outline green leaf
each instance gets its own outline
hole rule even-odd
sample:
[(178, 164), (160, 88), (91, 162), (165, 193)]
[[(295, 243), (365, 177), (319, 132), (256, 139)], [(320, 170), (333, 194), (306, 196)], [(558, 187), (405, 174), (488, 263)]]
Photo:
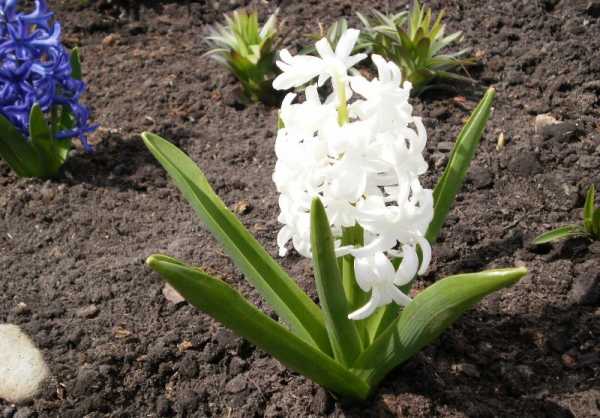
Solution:
[(77, 80), (81, 80), (82, 78), (82, 73), (81, 66), (79, 49), (76, 47), (71, 50), (70, 58), (70, 62), (72, 71), (71, 74), (72, 78), (76, 79)]
[[(371, 344), (398, 316), (400, 312), (400, 306), (394, 303), (390, 303), (377, 309), (373, 315), (366, 319), (367, 323), (366, 328), (368, 335), (368, 343)], [(404, 293), (409, 293), (403, 289), (400, 290)], [(409, 286), (408, 290), (410, 290)]]
[(288, 323), (293, 332), (326, 353), (331, 353), (322, 313), (318, 307), (280, 267), (217, 196), (213, 191), (203, 173), (187, 155), (167, 141), (151, 133), (143, 133), (142, 137), (147, 147), (167, 171), (175, 183), (213, 234), (218, 240), (249, 282), (253, 285), (284, 321)]
[(593, 221), (595, 205), (595, 187), (592, 183), (587, 192), (584, 207), (584, 228), (588, 233), (592, 233), (594, 228)]
[(567, 226), (561, 227), (545, 233), (537, 237), (533, 242), (536, 246), (542, 244), (567, 238), (586, 235), (586, 231), (579, 225), (569, 225)]
[(42, 177), (51, 177), (56, 175), (66, 160), (71, 144), (70, 139), (62, 140), (55, 140), (39, 105), (35, 104), (31, 109), (30, 118), (30, 136), (31, 144), (38, 154), (38, 162)]
[(322, 352), (290, 332), (278, 323), (260, 311), (235, 290), (221, 280), (214, 278), (198, 269), (187, 266), (180, 261), (161, 255), (154, 255), (147, 258), (147, 263), (151, 268), (159, 273), (184, 297), (193, 305), (257, 346), (271, 354), (285, 365), (340, 395), (364, 400), (369, 392), (369, 387), (360, 379)]
[[(343, 283), (346, 298), (350, 312), (354, 311), (363, 305), (368, 299), (368, 294), (361, 290), (356, 281), (354, 273), (354, 257), (351, 255), (347, 255), (341, 258), (340, 269), (342, 273)], [(342, 240), (341, 245), (343, 246), (352, 245), (363, 246), (363, 231), (359, 224), (354, 226), (355, 227), (343, 228)]]
[(36, 177), (39, 170), (38, 163), (38, 157), (36, 152), (29, 142), (4, 116), (0, 115), (0, 156), (15, 172), (19, 177)]
[(311, 244), (317, 289), (335, 359), (343, 365), (348, 366), (355, 360), (361, 350), (361, 341), (354, 322), (348, 318), (349, 310), (334, 248), (334, 241), (325, 209), (319, 199), (315, 198), (312, 202), (311, 211)]
[(208, 56), (228, 68), (242, 84), (246, 98), (253, 101), (260, 100), (268, 104), (279, 104), (279, 95), (272, 87), (271, 81), (277, 73), (275, 63), (275, 53), (277, 41), (277, 11), (273, 13), (261, 29), (258, 22), (258, 15), (256, 11), (248, 13), (242, 10), (238, 10), (229, 15), (225, 15), (225, 25), (217, 24), (209, 28), (209, 35), (204, 38), (210, 49), (202, 56)]
[(594, 212), (593, 218), (592, 221), (592, 232), (593, 236), (597, 239), (600, 239), (600, 208), (596, 208)]
[(434, 215), (426, 233), (426, 237), (431, 244), (435, 243), (447, 216), (467, 174), (470, 164), (473, 159), (491, 112), (492, 103), (495, 95), (495, 90), (490, 88), (473, 112), (457, 138), (455, 145), (450, 155), (448, 164), (444, 171), (433, 192), (434, 202)]
[(434, 340), (462, 314), (485, 296), (495, 291), (512, 285), (527, 273), (526, 268), (513, 268), (452, 276), (439, 281), (423, 291), (404, 309), (400, 315), (373, 343), (356, 361), (352, 368), (354, 372), (372, 387), (379, 383), (386, 374), (412, 356)]

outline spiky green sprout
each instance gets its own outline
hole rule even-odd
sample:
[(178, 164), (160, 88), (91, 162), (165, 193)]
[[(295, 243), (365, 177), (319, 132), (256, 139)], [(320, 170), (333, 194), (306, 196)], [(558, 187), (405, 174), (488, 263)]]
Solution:
[(246, 98), (252, 101), (261, 101), (268, 104), (275, 104), (276, 94), (270, 85), (276, 73), (275, 60), (275, 51), (277, 47), (277, 11), (271, 15), (262, 28), (259, 26), (257, 11), (247, 12), (239, 9), (230, 15), (225, 15), (225, 25), (217, 24), (209, 29), (209, 34), (205, 39), (211, 49), (205, 55), (213, 59), (228, 68), (237, 79), (241, 82)]
[(534, 240), (534, 244), (542, 244), (563, 239), (577, 237), (585, 237), (596, 240), (600, 240), (600, 207), (595, 207), (595, 197), (596, 193), (595, 186), (591, 185), (588, 189), (584, 205), (583, 216), (583, 224), (569, 225), (552, 230), (539, 236)]
[(444, 11), (442, 10), (434, 20), (431, 8), (421, 6), (420, 2), (415, 0), (411, 11), (391, 15), (372, 10), (369, 17), (359, 13), (357, 15), (363, 25), (360, 45), (371, 52), (381, 55), (385, 58), (393, 61), (401, 68), (404, 79), (413, 83), (414, 93), (419, 94), (435, 81), (458, 80), (472, 82), (471, 78), (455, 73), (456, 68), (462, 68), (475, 62), (474, 58), (468, 56), (470, 48), (466, 48), (452, 53), (443, 51), (453, 44), (461, 42), (463, 38), (462, 31), (445, 36), (445, 26), (442, 22)]

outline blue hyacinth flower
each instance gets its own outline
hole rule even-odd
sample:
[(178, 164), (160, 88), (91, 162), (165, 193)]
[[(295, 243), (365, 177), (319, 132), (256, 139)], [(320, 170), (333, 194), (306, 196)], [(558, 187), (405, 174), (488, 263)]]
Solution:
[[(33, 144), (37, 143), (32, 136), (32, 132), (43, 133), (45, 138), (56, 142), (57, 151), (66, 158), (64, 150), (70, 148), (70, 140), (76, 138), (80, 141), (87, 152), (93, 151), (86, 136), (98, 127), (89, 123), (90, 111), (80, 103), (80, 99), (85, 90), (85, 83), (79, 79), (79, 63), (77, 54), (73, 55), (61, 44), (61, 24), (54, 20), (45, 0), (36, 0), (32, 11), (19, 11), (18, 0), (0, 0), (0, 117), (12, 125), (23, 137), (23, 141)], [(0, 157), (10, 163), (2, 149), (2, 136), (0, 131)], [(4, 121), (0, 121), (0, 130), (14, 132), (5, 125)], [(44, 144), (44, 152), (53, 149), (53, 145)], [(37, 123), (31, 127), (32, 119)], [(26, 149), (21, 147), (19, 153)]]

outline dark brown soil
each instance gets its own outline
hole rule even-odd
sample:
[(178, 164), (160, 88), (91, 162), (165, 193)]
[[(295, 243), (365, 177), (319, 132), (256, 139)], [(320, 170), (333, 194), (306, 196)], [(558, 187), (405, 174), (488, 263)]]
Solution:
[[(502, 266), (526, 265), (531, 273), (516, 286), (487, 298), (434, 344), (388, 376), (371, 401), (362, 405), (345, 405), (186, 304), (171, 304), (162, 294), (163, 282), (143, 264), (146, 256), (161, 251), (217, 272), (262, 307), (262, 302), (227, 259), (142, 144), (138, 133), (149, 129), (175, 142), (198, 162), (224, 201), (233, 208), (249, 205), (240, 217), (270, 252), (275, 253), (277, 195), (272, 180), (276, 110), (260, 104), (244, 107), (237, 101), (235, 83), (221, 68), (201, 57), (204, 26), (240, 5), (240, 1), (141, 2), (140, 21), (105, 2), (62, 1), (50, 3), (64, 23), (68, 44), (80, 44), (89, 91), (86, 97), (102, 127), (93, 137), (97, 152), (90, 156), (75, 150), (61, 179), (49, 181), (19, 179), (0, 161), (0, 321), (20, 324), (44, 352), (52, 373), (51, 381), (34, 401), (17, 406), (0, 402), (0, 417), (140, 417), (145, 416), (214, 417), (388, 416), (411, 417), (600, 417), (600, 245), (578, 240), (536, 248), (530, 244), (532, 237), (555, 226), (580, 221), (585, 189), (593, 182), (600, 188), (600, 2), (584, 0), (440, 0), (428, 2), (436, 9), (447, 8), (449, 29), (466, 31), (466, 41), (483, 59), (472, 74), (482, 86), (493, 85), (499, 90), (494, 113), (465, 187), (443, 232), (430, 273), (418, 282), (418, 288), (449, 274)], [(430, 186), (440, 174), (448, 154), (448, 147), (481, 93), (482, 89), (431, 92), (414, 101), (416, 113), (424, 115), (429, 134)], [(317, 30), (317, 18), (326, 23), (364, 8), (351, 1), (255, 1), (264, 16), (279, 5), (288, 33), (286, 45), (300, 46), (301, 34)], [(310, 262), (292, 255), (281, 262), (313, 296)], [(534, 116), (548, 111), (565, 123), (536, 134)], [(499, 152), (495, 144), (501, 132), (508, 142)], [(391, 2), (396, 10), (405, 2)]]

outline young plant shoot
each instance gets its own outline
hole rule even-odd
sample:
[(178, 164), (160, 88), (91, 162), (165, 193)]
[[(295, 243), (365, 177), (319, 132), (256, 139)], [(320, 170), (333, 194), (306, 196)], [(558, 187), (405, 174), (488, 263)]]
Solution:
[(595, 240), (600, 240), (600, 207), (595, 207), (595, 199), (596, 193), (595, 186), (591, 185), (588, 189), (584, 205), (583, 216), (583, 223), (578, 225), (569, 225), (552, 230), (537, 237), (534, 241), (535, 244), (542, 244), (563, 239), (578, 237), (586, 237)]
[(225, 16), (225, 26), (218, 24), (211, 29), (206, 41), (211, 49), (205, 54), (228, 68), (235, 77), (241, 82), (247, 99), (254, 101), (262, 101), (268, 104), (275, 104), (278, 96), (271, 85), (276, 73), (275, 60), (275, 53), (277, 34), (277, 12), (272, 15), (261, 29), (259, 25), (257, 12), (234, 11), (231, 16)]
[(443, 52), (447, 47), (462, 40), (462, 33), (458, 32), (445, 36), (445, 27), (441, 20), (445, 14), (442, 10), (434, 21), (431, 8), (421, 6), (418, 0), (415, 1), (409, 14), (405, 12), (393, 15), (386, 15), (373, 9), (370, 19), (358, 12), (358, 16), (364, 27), (360, 42), (361, 47), (380, 55), (386, 59), (394, 62), (401, 68), (403, 79), (411, 82), (415, 93), (419, 95), (429, 85), (436, 80), (441, 81), (450, 79), (472, 82), (470, 78), (458, 74), (453, 71), (458, 67), (463, 67), (473, 63), (474, 59), (464, 57), (469, 53), (469, 48), (450, 53)]
[(72, 144), (70, 139), (78, 137), (87, 153), (93, 150), (86, 136), (96, 128), (89, 124), (89, 110), (79, 102), (86, 86), (81, 80), (81, 72), (78, 51), (73, 49), (70, 54), (60, 42), (61, 26), (57, 21), (52, 22), (53, 13), (48, 10), (45, 0), (36, 0), (34, 10), (28, 13), (17, 11), (18, 0), (0, 1), (0, 55), (2, 62), (0, 69), (0, 157), (21, 177), (51, 177), (56, 175), (66, 159)]
[[(335, 51), (325, 37), (314, 45), (319, 56), (293, 55), (284, 49), (277, 64), (283, 72), (272, 83), (277, 90), (305, 86), (302, 102), (291, 92), (284, 99), (280, 113), (281, 125), (275, 143), (277, 161), (273, 178), (279, 192), (281, 230), (277, 238), (280, 257), (292, 250), (312, 259), (320, 307), (315, 304), (267, 253), (214, 193), (200, 169), (181, 151), (167, 141), (149, 133), (143, 134), (144, 141), (249, 281), (275, 310), (282, 323), (269, 318), (223, 281), (165, 255), (153, 255), (146, 261), (191, 303), (279, 359), (283, 363), (342, 397), (366, 399), (387, 373), (434, 340), (464, 312), (488, 294), (518, 281), (527, 272), (523, 267), (452, 276), (438, 281), (412, 298), (408, 290), (415, 276), (426, 272), (431, 259), (431, 248), (464, 178), (490, 114), (494, 91), (490, 88), (458, 137), (449, 163), (435, 190), (425, 189), (418, 178), (428, 170), (423, 154), (427, 139), (426, 129), (408, 101), (412, 84), (402, 80), (399, 66), (374, 53), (370, 58), (378, 69), (378, 77), (370, 80), (361, 75), (349, 76), (352, 67), (368, 57), (364, 54), (351, 54), (360, 31), (349, 29), (341, 35)], [(321, 101), (319, 87), (327, 84), (332, 95)]]

